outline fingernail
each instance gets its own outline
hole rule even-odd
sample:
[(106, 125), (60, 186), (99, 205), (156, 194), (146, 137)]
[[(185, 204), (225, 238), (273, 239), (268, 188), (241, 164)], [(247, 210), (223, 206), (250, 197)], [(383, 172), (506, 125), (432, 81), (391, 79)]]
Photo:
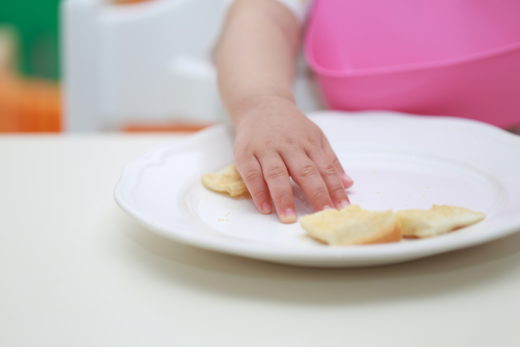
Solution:
[(339, 208), (341, 209), (347, 207), (349, 204), (348, 200), (341, 200), (339, 204), (338, 205)]
[(265, 202), (261, 205), (261, 212), (265, 214), (270, 214), (272, 212), (271, 205), (269, 203)]
[(341, 176), (342, 180), (344, 185), (348, 185), (353, 182), (352, 178), (345, 173), (344, 172)]
[(328, 205), (326, 205), (321, 209), (323, 210), (332, 209), (332, 207)]
[(281, 214), (280, 219), (283, 223), (292, 223), (296, 221), (296, 215), (294, 209), (290, 208), (289, 208), (285, 210), (285, 213)]

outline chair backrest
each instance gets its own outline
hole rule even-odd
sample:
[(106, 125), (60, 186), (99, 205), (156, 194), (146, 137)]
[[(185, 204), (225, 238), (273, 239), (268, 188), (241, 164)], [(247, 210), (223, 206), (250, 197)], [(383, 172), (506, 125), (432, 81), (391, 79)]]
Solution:
[[(158, 124), (172, 120), (207, 123), (224, 119), (225, 112), (220, 101), (216, 83), (216, 73), (211, 61), (211, 51), (217, 39), (230, 0), (158, 0), (130, 5), (111, 5), (102, 0), (65, 0), (62, 6), (65, 129), (72, 131), (116, 130), (124, 124), (149, 122)], [(302, 99), (306, 109), (316, 109), (317, 102), (306, 73), (301, 73), (296, 81), (297, 98)]]

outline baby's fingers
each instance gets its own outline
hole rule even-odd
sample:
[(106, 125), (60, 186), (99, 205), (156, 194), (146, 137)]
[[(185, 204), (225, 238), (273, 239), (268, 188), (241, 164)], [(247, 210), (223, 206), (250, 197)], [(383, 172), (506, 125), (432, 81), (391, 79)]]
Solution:
[(333, 159), (332, 159), (320, 150), (319, 152), (310, 153), (310, 159), (315, 162), (318, 169), (326, 185), (331, 198), (336, 208), (341, 208), (346, 207), (349, 203), (349, 201), (345, 191), (344, 181), (337, 169), (337, 166)]
[(296, 221), (296, 216), (294, 200), (287, 169), (283, 160), (278, 154), (269, 154), (259, 158), (264, 178), (267, 185), (274, 205), (280, 220), (285, 223), (292, 223)]
[(322, 148), (328, 161), (332, 163), (336, 170), (343, 184), (344, 188), (350, 188), (354, 183), (351, 177), (347, 175), (344, 169), (327, 139), (324, 136), (322, 143)]
[(322, 178), (319, 170), (313, 161), (302, 151), (296, 151), (284, 153), (284, 159), (288, 166), (291, 176), (302, 189), (307, 198), (308, 202), (312, 205), (314, 210), (318, 211), (326, 208), (330, 208), (334, 207), (330, 198), (329, 192)]
[(237, 158), (236, 162), (237, 168), (249, 191), (256, 207), (261, 213), (268, 214), (272, 213), (272, 207), (268, 189), (263, 177), (262, 169), (257, 159), (252, 155), (250, 155), (245, 158)]

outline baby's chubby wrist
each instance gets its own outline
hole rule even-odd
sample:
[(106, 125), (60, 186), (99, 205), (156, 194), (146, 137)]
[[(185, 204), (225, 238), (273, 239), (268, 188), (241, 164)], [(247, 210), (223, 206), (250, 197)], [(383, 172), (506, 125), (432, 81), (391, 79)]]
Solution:
[(251, 116), (261, 116), (262, 114), (266, 115), (275, 113), (279, 113), (279, 117), (290, 113), (283, 111), (288, 109), (286, 108), (296, 109), (295, 101), (293, 96), (288, 94), (287, 95), (279, 94), (272, 94), (268, 95), (258, 95), (245, 98), (235, 104), (229, 110), (233, 120), (235, 127), (238, 127), (242, 120)]

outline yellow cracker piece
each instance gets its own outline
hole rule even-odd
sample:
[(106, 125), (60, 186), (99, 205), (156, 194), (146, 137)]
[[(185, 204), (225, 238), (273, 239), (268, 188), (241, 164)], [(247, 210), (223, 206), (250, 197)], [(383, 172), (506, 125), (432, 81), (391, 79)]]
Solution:
[(204, 186), (208, 189), (217, 192), (221, 193), (225, 193), (232, 197), (244, 196), (249, 194), (246, 186), (241, 177), (234, 164), (231, 164), (223, 169), (214, 173), (208, 173), (202, 176), (201, 181)]
[(392, 211), (368, 211), (363, 209), (357, 205), (350, 205), (340, 210), (329, 209), (305, 216), (300, 219), (300, 224), (310, 237), (331, 245), (357, 245), (383, 243), (394, 242), (400, 241), (402, 237), (398, 219)]
[(400, 221), (404, 237), (412, 237), (425, 238), (439, 235), (477, 223), (485, 218), (485, 214), (461, 207), (442, 205), (433, 205), (432, 209), (426, 210), (413, 209), (398, 211), (397, 216)]

